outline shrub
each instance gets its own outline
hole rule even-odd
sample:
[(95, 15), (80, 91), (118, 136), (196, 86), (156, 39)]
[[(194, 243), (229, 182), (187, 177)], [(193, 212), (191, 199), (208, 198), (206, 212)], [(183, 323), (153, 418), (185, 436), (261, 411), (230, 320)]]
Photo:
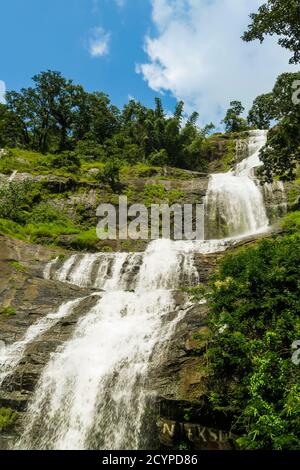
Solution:
[(10, 429), (14, 424), (17, 419), (17, 413), (12, 410), (13, 409), (7, 408), (0, 408), (0, 432), (6, 431)]
[(209, 385), (211, 403), (214, 409), (224, 412), (230, 419), (232, 431), (241, 436), (237, 441), (244, 449), (300, 449), (300, 368), (293, 364), (291, 347), (294, 341), (300, 338), (300, 271), (300, 236), (295, 235), (261, 242), (256, 246), (225, 256), (216, 274), (212, 277), (210, 302), (211, 306), (210, 326), (213, 336), (209, 344), (207, 356), (211, 366), (211, 377)]
[(282, 227), (286, 232), (291, 233), (295, 233), (300, 232), (300, 211), (295, 211), (297, 212), (292, 212), (286, 215), (283, 220), (282, 223)]
[(117, 160), (112, 160), (108, 162), (107, 162), (102, 170), (96, 175), (96, 179), (104, 184), (108, 184), (114, 193), (115, 192), (120, 188), (120, 179), (121, 163)]
[(37, 194), (35, 190), (35, 185), (29, 180), (27, 179), (23, 181), (14, 181), (5, 183), (0, 186), (0, 218), (9, 218), (18, 221), (23, 217), (21, 212), (29, 208)]
[(77, 156), (86, 160), (103, 160), (105, 157), (105, 153), (102, 145), (100, 145), (96, 142), (92, 140), (84, 140), (78, 142), (74, 151)]
[(163, 150), (153, 152), (149, 155), (148, 160), (151, 165), (158, 166), (163, 166), (168, 164), (169, 158), (166, 150), (165, 149), (161, 149)]
[(49, 160), (49, 166), (56, 168), (63, 169), (70, 172), (77, 172), (79, 169), (81, 165), (79, 157), (73, 152), (66, 151), (62, 153), (57, 155), (52, 156)]

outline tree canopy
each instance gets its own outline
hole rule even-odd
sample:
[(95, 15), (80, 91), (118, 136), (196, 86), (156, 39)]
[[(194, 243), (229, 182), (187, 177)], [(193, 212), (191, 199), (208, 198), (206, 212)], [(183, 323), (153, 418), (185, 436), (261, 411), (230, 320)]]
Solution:
[(243, 34), (243, 39), (248, 42), (257, 39), (262, 43), (267, 35), (279, 35), (278, 44), (292, 52), (290, 63), (300, 63), (300, 5), (299, 0), (269, 0), (261, 6), (260, 6), (257, 13), (253, 13), (250, 15), (252, 22), (249, 26), (247, 31)]
[(205, 170), (206, 166), (205, 154), (208, 144), (206, 133), (213, 129), (211, 125), (202, 130), (197, 126), (198, 112), (186, 117), (183, 101), (178, 102), (172, 116), (166, 115), (160, 98), (156, 98), (154, 108), (148, 108), (133, 99), (120, 110), (111, 103), (109, 97), (101, 92), (87, 93), (82, 86), (74, 84), (72, 80), (64, 78), (60, 72), (48, 70), (33, 77), (33, 86), (6, 93), (6, 105), (0, 105), (0, 146), (19, 147), (38, 151), (44, 154), (51, 153), (62, 153), (68, 151), (78, 155), (101, 160), (105, 163), (110, 159), (129, 164), (144, 162), (159, 165), (171, 165), (186, 169)]

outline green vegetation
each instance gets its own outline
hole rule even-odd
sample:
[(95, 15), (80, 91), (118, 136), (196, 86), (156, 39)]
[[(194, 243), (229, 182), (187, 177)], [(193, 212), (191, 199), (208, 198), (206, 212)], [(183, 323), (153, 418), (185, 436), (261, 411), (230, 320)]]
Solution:
[(291, 233), (300, 233), (300, 211), (294, 211), (296, 212), (291, 212), (286, 215), (283, 219), (282, 223), (282, 227), (286, 232)]
[(183, 198), (184, 194), (183, 192), (176, 189), (174, 189), (167, 191), (163, 185), (157, 184), (147, 184), (144, 190), (141, 194), (141, 202), (147, 205), (156, 204), (166, 203), (171, 205), (174, 203), (179, 202)]
[(11, 261), (10, 264), (14, 269), (20, 272), (26, 272), (27, 269), (21, 262), (17, 261)]
[(225, 124), (226, 132), (240, 132), (248, 129), (247, 123), (245, 119), (241, 117), (241, 116), (245, 109), (240, 101), (232, 101), (224, 119), (223, 122)]
[[(183, 101), (177, 104), (173, 116), (167, 116), (164, 110), (160, 99), (156, 97), (154, 109), (147, 108), (133, 99), (121, 110), (111, 104), (108, 96), (101, 92), (89, 93), (80, 86), (65, 78), (58, 72), (49, 70), (33, 77), (33, 86), (21, 89), (21, 92), (11, 91), (6, 93), (6, 104), (0, 104), (0, 146), (10, 148), (23, 148), (31, 160), (35, 160), (35, 152), (41, 153), (44, 157), (39, 159), (37, 168), (45, 171), (47, 167), (75, 174), (80, 171), (81, 161), (96, 161), (107, 164), (116, 161), (132, 166), (141, 163), (157, 166), (169, 165), (187, 169), (205, 169), (207, 165), (205, 160), (208, 142), (206, 136), (214, 128), (212, 124), (201, 129), (197, 127), (198, 114), (194, 112), (184, 123), (185, 114)], [(21, 158), (13, 169), (10, 165), (9, 157), (5, 157), (0, 164), (0, 170), (7, 174), (9, 170), (26, 171), (26, 165)], [(107, 170), (108, 177), (112, 172)]]
[(15, 423), (17, 419), (18, 416), (16, 412), (9, 408), (0, 408), (0, 432), (4, 432), (9, 430)]
[(227, 144), (227, 151), (226, 153), (221, 160), (222, 168), (224, 172), (228, 171), (234, 166), (236, 153), (236, 144), (237, 146), (236, 140), (232, 139), (230, 139)]
[(250, 126), (259, 129), (269, 129), (272, 121), (275, 116), (274, 101), (272, 93), (262, 95), (258, 96), (254, 101), (252, 107), (249, 112), (248, 117), (248, 122)]
[(285, 73), (279, 76), (272, 92), (273, 106), (272, 112), (273, 118), (278, 124), (273, 128), (269, 132), (267, 144), (261, 152), (261, 158), (264, 164), (261, 170), (261, 174), (266, 181), (271, 181), (275, 176), (279, 176), (282, 180), (292, 180), (296, 178), (297, 172), (297, 168), (300, 162), (300, 105), (295, 102), (293, 98), (295, 92), (294, 83), (300, 80), (300, 72), (295, 73)]
[(243, 449), (300, 449), (300, 369), (292, 361), (292, 343), (300, 337), (300, 275), (299, 271), (300, 257), (300, 234), (275, 239), (259, 242), (256, 246), (240, 250), (236, 253), (225, 256), (211, 282), (210, 303), (211, 307), (210, 326), (212, 333), (207, 352), (207, 357), (210, 363), (209, 400), (213, 409), (224, 412), (230, 421), (232, 431), (239, 436), (238, 442)]
[(15, 316), (16, 314), (16, 309), (12, 307), (8, 306), (6, 307), (0, 307), (0, 315), (7, 316)]
[(246, 41), (252, 41), (257, 39), (262, 43), (266, 35), (276, 35), (279, 37), (278, 42), (281, 46), (287, 49), (293, 53), (290, 63), (300, 63), (300, 30), (299, 21), (300, 11), (299, 2), (294, 0), (268, 0), (267, 2), (260, 6), (257, 13), (251, 14), (252, 23), (242, 37)]

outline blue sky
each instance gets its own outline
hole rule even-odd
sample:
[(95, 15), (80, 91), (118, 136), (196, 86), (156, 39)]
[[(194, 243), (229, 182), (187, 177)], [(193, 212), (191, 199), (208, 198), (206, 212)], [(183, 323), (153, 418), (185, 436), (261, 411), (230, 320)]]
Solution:
[(247, 108), (258, 94), (271, 90), (277, 74), (293, 69), (288, 64), (288, 54), (276, 44), (275, 39), (267, 40), (263, 46), (256, 43), (244, 44), (239, 37), (247, 25), (249, 12), (256, 10), (263, 0), (1, 0), (1, 15), (0, 41), (1, 47), (0, 76), (0, 95), (5, 83), (7, 89), (17, 89), (30, 84), (30, 77), (42, 70), (51, 69), (60, 71), (67, 77), (83, 85), (89, 90), (100, 90), (109, 94), (113, 103), (121, 107), (132, 96), (147, 105), (152, 105), (154, 97), (160, 94), (167, 110), (173, 110), (177, 98), (186, 101), (188, 111), (195, 109), (199, 112), (203, 123), (212, 120), (218, 123), (230, 99), (241, 99)]

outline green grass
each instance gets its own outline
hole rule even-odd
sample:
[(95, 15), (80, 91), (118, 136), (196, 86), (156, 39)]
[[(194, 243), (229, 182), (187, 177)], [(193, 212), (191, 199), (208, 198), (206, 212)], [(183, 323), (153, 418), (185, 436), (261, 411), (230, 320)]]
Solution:
[(92, 228), (88, 230), (79, 234), (72, 240), (71, 244), (73, 248), (81, 250), (92, 250), (96, 249), (96, 246), (99, 241), (99, 239), (96, 233), (96, 228)]
[(180, 201), (185, 194), (181, 191), (175, 189), (168, 191), (165, 189), (163, 185), (157, 184), (151, 185), (146, 185), (144, 190), (141, 194), (141, 202), (147, 205), (165, 203), (172, 204), (176, 202), (180, 202)]
[(9, 408), (0, 408), (0, 432), (6, 431), (10, 429), (15, 423), (17, 419), (18, 416), (16, 412)]

